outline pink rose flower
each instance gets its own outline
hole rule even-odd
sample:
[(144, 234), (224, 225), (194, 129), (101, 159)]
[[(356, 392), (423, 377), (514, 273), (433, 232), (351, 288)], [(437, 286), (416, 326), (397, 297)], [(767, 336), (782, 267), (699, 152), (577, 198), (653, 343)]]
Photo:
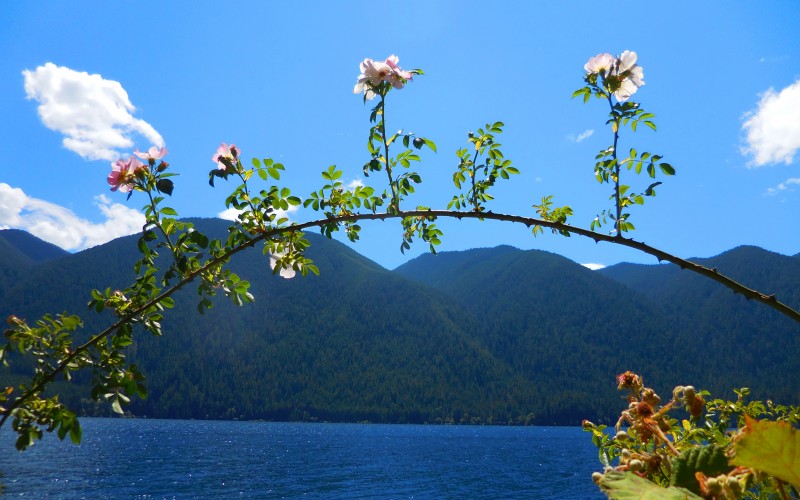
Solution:
[(112, 170), (107, 179), (112, 191), (119, 191), (124, 193), (129, 192), (134, 188), (137, 171), (148, 168), (135, 157), (131, 156), (128, 160), (120, 159), (111, 164)]
[(137, 148), (133, 153), (140, 158), (149, 162), (152, 160), (153, 163), (158, 160), (164, 157), (167, 153), (167, 148), (163, 147), (159, 150), (157, 147), (153, 146), (146, 152), (140, 152)]
[(231, 164), (235, 164), (240, 155), (240, 150), (232, 143), (229, 147), (226, 143), (222, 143), (212, 157), (213, 162), (217, 163), (219, 170), (225, 170), (228, 168), (220, 158), (225, 158), (229, 159)]
[(611, 68), (615, 65), (616, 59), (611, 54), (605, 53), (600, 53), (593, 57), (585, 64), (584, 68), (588, 74), (598, 74), (602, 73), (607, 74)]
[(403, 87), (414, 76), (411, 72), (402, 70), (398, 65), (399, 59), (396, 55), (391, 55), (383, 62), (377, 62), (368, 58), (360, 63), (360, 67), (361, 73), (354, 88), (353, 93), (358, 94), (364, 92), (367, 100), (373, 99), (376, 95), (374, 88), (378, 86), (385, 81), (391, 83), (393, 87), (399, 89)]

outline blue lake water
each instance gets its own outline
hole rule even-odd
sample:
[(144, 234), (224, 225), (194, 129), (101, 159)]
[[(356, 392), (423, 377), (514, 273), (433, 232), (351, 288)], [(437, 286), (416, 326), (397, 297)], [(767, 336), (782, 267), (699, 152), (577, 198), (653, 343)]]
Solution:
[(604, 498), (589, 477), (601, 467), (590, 436), (577, 427), (528, 427), (329, 424), (83, 418), (83, 442), (79, 447), (50, 435), (22, 454), (13, 449), (14, 436), (8, 428), (0, 432), (0, 479), (8, 496), (42, 496), (72, 498), (133, 498), (256, 497), (277, 498)]

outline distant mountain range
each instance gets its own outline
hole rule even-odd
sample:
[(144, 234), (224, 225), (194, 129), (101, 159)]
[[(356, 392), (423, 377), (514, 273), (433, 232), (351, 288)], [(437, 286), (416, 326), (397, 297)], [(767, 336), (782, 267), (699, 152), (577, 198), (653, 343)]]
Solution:
[[(284, 280), (272, 275), (266, 258), (256, 249), (236, 256), (231, 267), (250, 283), (257, 302), (239, 309), (220, 297), (205, 315), (196, 314), (197, 295), (188, 289), (176, 295), (176, 308), (167, 314), (163, 338), (140, 335), (128, 355), (147, 375), (149, 397), (128, 407), (134, 415), (170, 418), (219, 418), (394, 422), (577, 424), (582, 418), (612, 422), (626, 404), (615, 388), (614, 376), (626, 370), (637, 371), (667, 399), (673, 386), (689, 384), (712, 391), (715, 397), (733, 397), (732, 388), (751, 387), (754, 396), (788, 404), (800, 404), (800, 326), (763, 305), (753, 304), (718, 284), (671, 265), (618, 264), (595, 272), (550, 252), (503, 247), (423, 255), (390, 272), (334, 240), (311, 233), (309, 253), (322, 275)], [(137, 257), (136, 236), (126, 237), (72, 255), (19, 230), (0, 231), (0, 315), (16, 314), (32, 320), (49, 311), (81, 314), (90, 330), (108, 321), (85, 308), (91, 288), (122, 288), (133, 279), (132, 264)], [(800, 308), (800, 255), (784, 256), (753, 247), (740, 247), (700, 262), (760, 290), (776, 294), (787, 304)], [(88, 400), (85, 385), (59, 387), (67, 401), (88, 415), (108, 410)], [(228, 222), (212, 219), (192, 220), (206, 235), (225, 236)], [(0, 375), (14, 381), (23, 369), (19, 363)]]

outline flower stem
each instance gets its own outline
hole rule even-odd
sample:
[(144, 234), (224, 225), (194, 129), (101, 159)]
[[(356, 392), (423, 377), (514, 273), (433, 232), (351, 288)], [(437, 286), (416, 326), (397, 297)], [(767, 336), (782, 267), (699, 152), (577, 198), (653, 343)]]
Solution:
[[(620, 166), (617, 160), (617, 147), (619, 136), (620, 117), (616, 117), (614, 120), (612, 125), (614, 133), (612, 157), (614, 168), (614, 187), (615, 209), (615, 219), (616, 237), (622, 237), (621, 218), (622, 214), (620, 191)], [(607, 97), (612, 113), (613, 111), (613, 104), (610, 93), (608, 93)]]
[(393, 179), (389, 156), (389, 145), (386, 132), (385, 92), (379, 92), (381, 99), (381, 120), (379, 124), (384, 147), (384, 161), (391, 191), (391, 200), (389, 206), (389, 212), (393, 212), (396, 213), (400, 211), (399, 202), (399, 197), (395, 183)]

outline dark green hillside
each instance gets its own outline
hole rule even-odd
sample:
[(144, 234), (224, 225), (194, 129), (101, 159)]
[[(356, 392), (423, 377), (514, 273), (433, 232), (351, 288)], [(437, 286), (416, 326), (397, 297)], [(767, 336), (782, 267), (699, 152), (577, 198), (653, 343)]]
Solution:
[[(458, 311), (459, 307), (440, 294), (397, 276), (339, 244), (312, 233), (310, 255), (322, 271), (322, 276), (284, 280), (271, 274), (267, 260), (257, 249), (238, 255), (233, 268), (252, 282), (256, 303), (239, 309), (221, 299), (204, 317), (196, 313), (196, 295), (188, 290), (176, 297), (177, 305), (164, 322), (166, 335), (158, 339), (142, 336), (135, 346), (131, 356), (148, 376), (149, 398), (132, 406), (133, 413), (157, 417), (358, 420), (397, 422), (473, 421), (518, 422), (539, 409), (532, 407), (534, 385), (520, 378), (473, 338), (474, 326)], [(14, 307), (4, 305), (4, 310), (59, 310), (65, 308), (83, 313), (89, 287), (121, 286), (135, 255), (135, 237), (121, 239), (64, 259), (57, 274), (54, 269), (41, 269), (16, 288)], [(223, 233), (227, 223), (220, 221), (194, 221), (209, 234)], [(46, 304), (24, 299), (37, 295), (40, 283), (46, 283)], [(87, 322), (98, 321), (86, 312)]]
[[(39, 263), (60, 258), (70, 254), (57, 246), (42, 240), (22, 230), (10, 229), (0, 230), (0, 240), (6, 243), (17, 250), (19, 254), (23, 255), (32, 263)], [(3, 246), (2, 250), (5, 252), (8, 247)]]
[[(658, 363), (658, 345), (653, 339), (670, 335), (663, 317), (648, 305), (639, 294), (562, 257), (542, 251), (523, 251), (507, 247), (422, 256), (398, 268), (399, 274), (439, 288), (470, 309), (480, 323), (481, 337), (489, 349), (540, 388), (541, 403), (549, 408), (548, 416), (551, 421), (577, 423), (589, 413), (610, 417), (619, 407), (619, 396), (615, 393), (614, 376), (628, 369), (641, 371), (653, 383), (668, 383), (671, 370), (667, 363)], [(612, 305), (611, 299), (616, 296), (622, 299), (617, 306)]]
[[(750, 386), (758, 397), (769, 397), (793, 404), (800, 402), (800, 329), (795, 323), (763, 305), (750, 302), (718, 284), (672, 265), (647, 266), (630, 264), (621, 264), (598, 271), (648, 296), (654, 306), (664, 313), (674, 327), (675, 335), (671, 343), (664, 344), (678, 361), (679, 373), (692, 375), (699, 385), (715, 388)], [(795, 307), (800, 307), (800, 262), (795, 258), (769, 252), (756, 247), (739, 247), (712, 258), (695, 260), (750, 286), (769, 293), (776, 293), (781, 300)]]
[[(250, 282), (257, 302), (238, 309), (221, 296), (203, 317), (196, 312), (197, 296), (191, 286), (176, 295), (176, 308), (165, 316), (163, 338), (140, 335), (129, 353), (148, 378), (149, 399), (131, 404), (133, 414), (155, 417), (402, 422), (465, 422), (575, 424), (584, 418), (611, 422), (626, 404), (614, 388), (614, 376), (625, 370), (638, 371), (665, 396), (674, 385), (690, 383), (730, 398), (732, 387), (751, 386), (756, 396), (797, 405), (800, 385), (800, 333), (795, 325), (762, 305), (748, 303), (717, 284), (670, 266), (621, 265), (594, 272), (555, 254), (504, 247), (424, 255), (391, 272), (335, 241), (311, 233), (309, 254), (323, 275), (284, 280), (272, 274), (260, 248), (237, 254), (232, 269)], [(5, 269), (23, 269), (4, 285), (0, 303), (0, 315), (15, 314), (33, 320), (43, 313), (67, 311), (82, 315), (88, 325), (85, 334), (109, 322), (86, 309), (90, 288), (120, 288), (132, 281), (137, 237), (133, 236), (38, 264), (12, 247)], [(791, 304), (800, 305), (800, 260), (744, 246), (705, 262), (754, 286), (774, 291)], [(109, 410), (85, 399), (88, 392), (69, 387), (65, 398), (88, 413)], [(209, 235), (225, 236), (228, 222), (203, 218), (192, 222)]]
[(33, 267), (42, 262), (54, 260), (70, 254), (56, 246), (35, 237), (24, 231), (12, 229), (0, 230), (0, 300), (16, 282), (18, 277), (26, 273)]

